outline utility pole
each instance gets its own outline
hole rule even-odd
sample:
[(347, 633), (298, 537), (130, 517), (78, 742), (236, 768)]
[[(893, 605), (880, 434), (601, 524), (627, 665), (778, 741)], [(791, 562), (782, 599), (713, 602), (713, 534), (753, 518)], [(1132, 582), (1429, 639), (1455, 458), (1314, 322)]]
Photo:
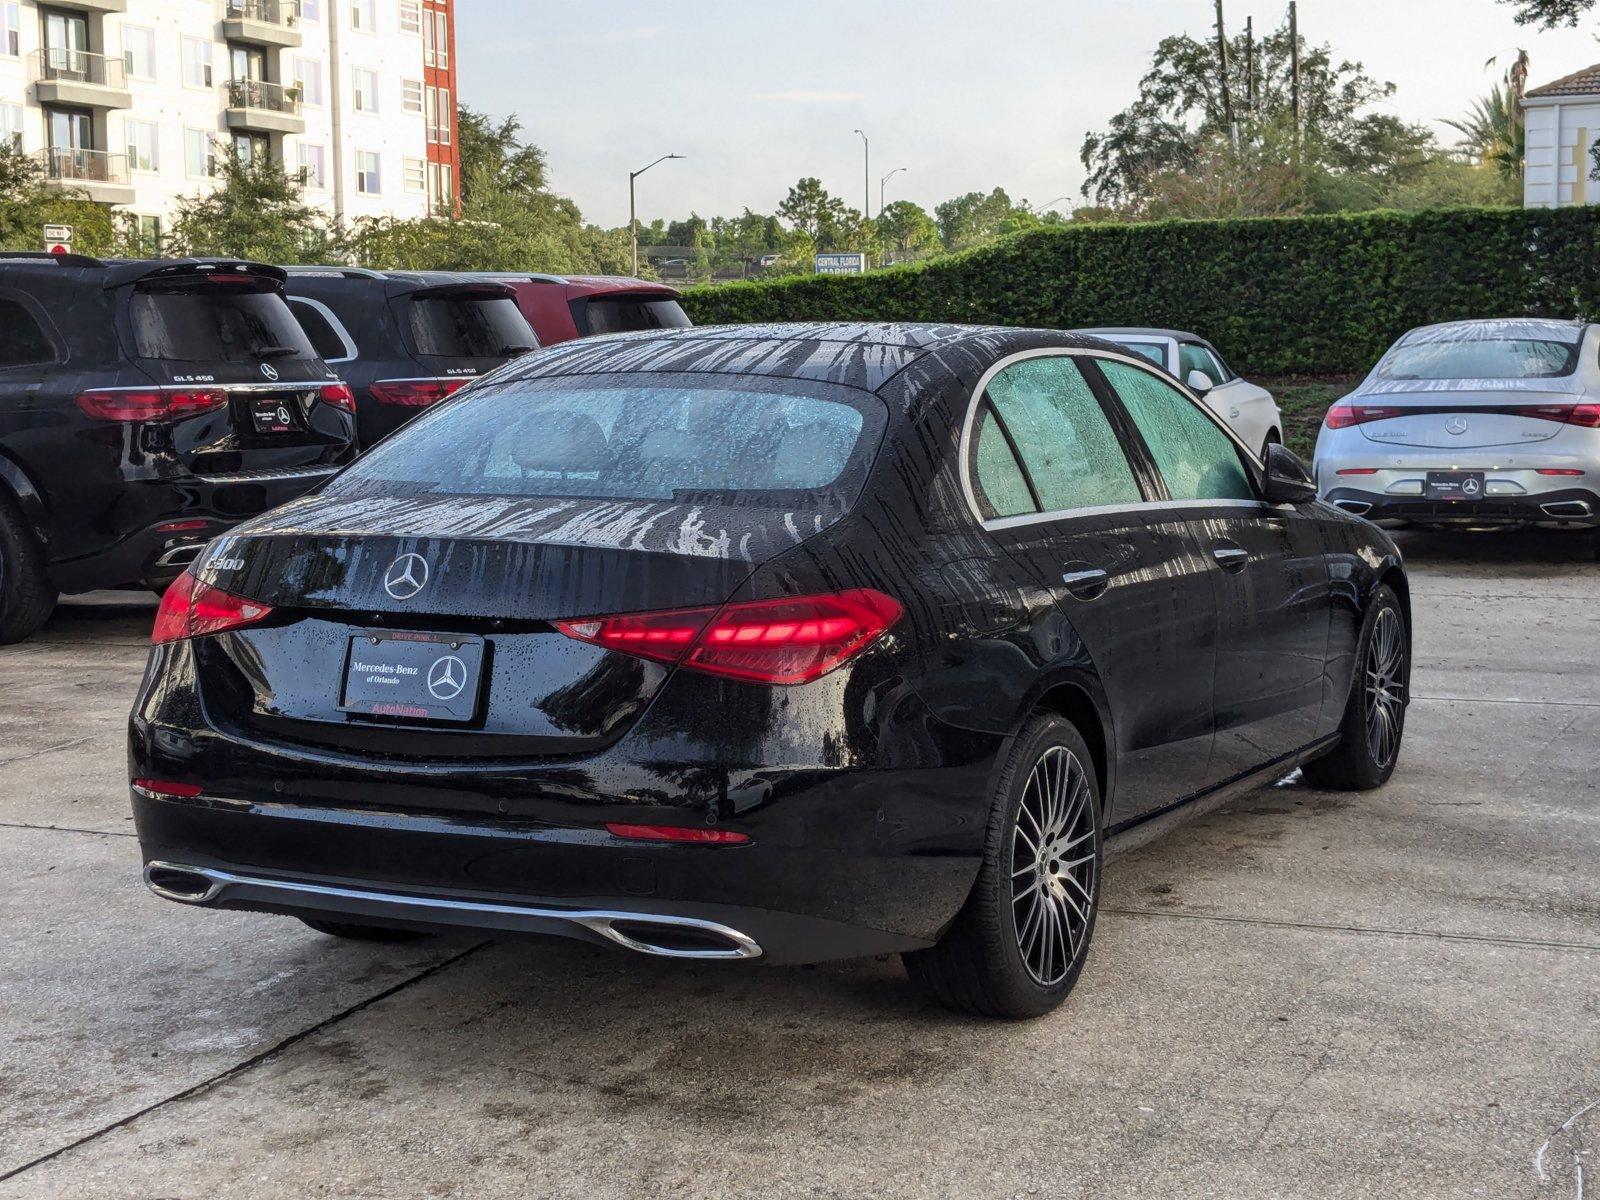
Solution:
[(1291, 78), (1292, 112), (1294, 132), (1294, 148), (1297, 161), (1300, 153), (1302, 112), (1300, 69), (1300, 43), (1296, 0), (1290, 0), (1288, 7), (1288, 16), (1291, 45)]
[(867, 135), (861, 129), (855, 129), (854, 132), (861, 136), (863, 142), (864, 158), (864, 200), (863, 215), (864, 219), (871, 219), (870, 202), (870, 147)]
[(630, 234), (633, 276), (638, 277), (638, 253), (635, 182), (638, 177), (659, 163), (671, 159), (680, 159), (685, 157), (677, 154), (668, 154), (652, 162), (645, 167), (629, 173), (630, 202)]
[(1247, 88), (1247, 98), (1246, 107), (1248, 112), (1254, 115), (1257, 109), (1257, 86), (1255, 65), (1256, 63), (1255, 46), (1253, 35), (1253, 16), (1246, 19), (1246, 45), (1247, 61), (1246, 66)]
[(1236, 145), (1237, 141), (1229, 79), (1229, 65), (1228, 46), (1225, 32), (1223, 0), (1215, 0), (1218, 51), (1219, 57), (1219, 75), (1225, 127), (1231, 140)]

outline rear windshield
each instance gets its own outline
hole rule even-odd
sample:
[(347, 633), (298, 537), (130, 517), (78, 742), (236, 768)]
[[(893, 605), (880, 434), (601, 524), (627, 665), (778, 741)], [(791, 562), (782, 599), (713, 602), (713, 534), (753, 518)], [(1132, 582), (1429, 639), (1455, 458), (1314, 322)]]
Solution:
[(669, 297), (639, 297), (617, 296), (592, 298), (586, 302), (585, 313), (589, 335), (690, 327), (691, 321), (677, 300)]
[(417, 354), (427, 356), (481, 358), (508, 358), (537, 348), (537, 340), (512, 298), (425, 297), (411, 299), (408, 303), (411, 333)]
[(788, 380), (666, 373), (510, 380), (476, 385), (384, 441), (340, 476), (337, 487), (388, 493), (667, 500), (714, 503), (782, 496), (784, 504), (804, 504), (805, 497), (859, 490), (887, 417), (877, 397), (836, 385)]
[(238, 362), (317, 358), (316, 353), (278, 291), (210, 283), (201, 287), (142, 289), (135, 291), (130, 302), (130, 317), (137, 358), (191, 362)]
[(1469, 340), (1424, 342), (1396, 347), (1379, 366), (1378, 377), (1387, 380), (1441, 380), (1474, 379), (1504, 380), (1550, 378), (1570, 375), (1575, 368), (1578, 352), (1577, 344), (1553, 340), (1511, 338), (1499, 339), (1482, 338)]

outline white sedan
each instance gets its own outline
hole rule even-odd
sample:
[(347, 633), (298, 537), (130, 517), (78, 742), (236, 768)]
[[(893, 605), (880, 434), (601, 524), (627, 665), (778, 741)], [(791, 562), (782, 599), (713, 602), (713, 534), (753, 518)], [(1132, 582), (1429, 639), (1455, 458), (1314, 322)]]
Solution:
[(1214, 346), (1192, 333), (1152, 328), (1108, 327), (1073, 331), (1116, 344), (1157, 364), (1184, 383), (1249, 446), (1264, 458), (1267, 445), (1283, 441), (1283, 422), (1272, 393), (1233, 374)]

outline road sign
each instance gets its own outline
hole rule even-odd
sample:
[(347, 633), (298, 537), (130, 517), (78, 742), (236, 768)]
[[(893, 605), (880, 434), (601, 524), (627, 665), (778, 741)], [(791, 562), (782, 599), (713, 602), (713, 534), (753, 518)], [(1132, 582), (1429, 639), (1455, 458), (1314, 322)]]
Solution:
[(815, 273), (819, 275), (844, 275), (864, 273), (867, 268), (867, 254), (860, 252), (845, 252), (841, 253), (820, 253), (815, 256)]
[(43, 229), (43, 238), (46, 252), (57, 255), (71, 253), (74, 231), (74, 226), (66, 224), (44, 224)]

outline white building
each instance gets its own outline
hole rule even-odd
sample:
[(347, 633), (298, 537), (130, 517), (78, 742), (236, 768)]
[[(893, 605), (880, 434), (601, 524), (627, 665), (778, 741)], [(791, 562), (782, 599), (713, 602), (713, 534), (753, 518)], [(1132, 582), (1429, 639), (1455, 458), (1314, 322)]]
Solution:
[(58, 0), (0, 0), (0, 137), (43, 160), (48, 176), (140, 218), (140, 230), (154, 241), (180, 198), (212, 187), (217, 150), (230, 144), (245, 156), (265, 154), (304, 174), (306, 200), (336, 219), (383, 215), (410, 217), (454, 206), (460, 195), (454, 112), (453, 14), (450, 0)]
[(1531, 91), (1524, 96), (1526, 147), (1524, 183), (1524, 207), (1557, 207), (1600, 202), (1600, 182), (1592, 177), (1595, 170), (1590, 151), (1600, 136), (1600, 63)]

